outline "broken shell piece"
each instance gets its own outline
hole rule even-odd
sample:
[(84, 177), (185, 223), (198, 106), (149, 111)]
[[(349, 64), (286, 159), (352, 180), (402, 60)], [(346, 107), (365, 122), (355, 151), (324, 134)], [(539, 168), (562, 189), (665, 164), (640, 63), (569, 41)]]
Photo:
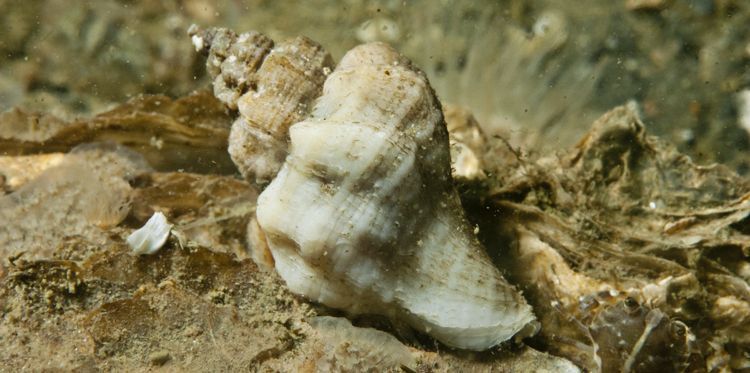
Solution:
[(189, 31), (197, 49), (208, 52), (207, 70), (214, 79), (214, 94), (230, 108), (239, 110), (240, 115), (232, 126), (229, 139), (229, 153), (243, 176), (260, 184), (265, 184), (276, 175), (286, 156), (288, 129), (292, 124), (303, 119), (308, 113), (314, 99), (319, 96), (326, 76), (334, 64), (330, 55), (319, 45), (310, 39), (299, 37), (274, 46), (272, 40), (257, 32), (250, 32), (237, 35), (228, 29), (210, 29), (202, 32), (193, 26)]
[(149, 255), (155, 253), (165, 244), (173, 225), (169, 223), (163, 213), (156, 211), (143, 227), (135, 231), (128, 236), (127, 242), (135, 254), (144, 255)]
[(444, 113), (449, 135), (451, 155), (451, 169), (453, 178), (460, 177), (468, 179), (481, 179), (485, 178), (483, 157), (486, 150), (486, 138), (480, 127), (478, 122), (468, 109), (459, 106), (451, 105), (444, 105)]
[(451, 180), (448, 135), (439, 102), (423, 74), (386, 44), (373, 43), (360, 46), (347, 53), (336, 70), (326, 81), (323, 94), (308, 119), (290, 127), (290, 154), (280, 172), (258, 199), (257, 220), (265, 234), (278, 272), (292, 291), (324, 304), (356, 314), (375, 313), (400, 319), (450, 346), (474, 350), (483, 350), (507, 340), (531, 323), (535, 318), (523, 297), (506, 281), (484, 252), (465, 217)]

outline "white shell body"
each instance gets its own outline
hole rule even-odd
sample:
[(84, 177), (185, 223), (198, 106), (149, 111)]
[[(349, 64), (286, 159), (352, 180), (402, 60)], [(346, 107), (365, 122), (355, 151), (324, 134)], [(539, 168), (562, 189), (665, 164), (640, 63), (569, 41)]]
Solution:
[(406, 321), (414, 327), (453, 347), (482, 351), (508, 339), (534, 320), (534, 316), (523, 298), (502, 276), (486, 255), (465, 218), (451, 179), (448, 135), (440, 106), (423, 73), (412, 67), (410, 62), (384, 44), (373, 43), (360, 46), (348, 52), (326, 81), (322, 94), (309, 117), (290, 128), (291, 145), (287, 159), (279, 173), (258, 199), (257, 220), (265, 234), (278, 272), (292, 291), (329, 306), (357, 314), (380, 314)]

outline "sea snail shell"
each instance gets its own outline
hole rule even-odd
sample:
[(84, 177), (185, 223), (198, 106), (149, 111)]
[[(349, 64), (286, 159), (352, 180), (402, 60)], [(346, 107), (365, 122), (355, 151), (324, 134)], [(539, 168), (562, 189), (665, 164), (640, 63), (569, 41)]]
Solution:
[(317, 302), (355, 314), (374, 313), (403, 320), (447, 345), (463, 349), (484, 350), (510, 338), (534, 320), (530, 307), (493, 265), (474, 235), (465, 217), (451, 179), (448, 133), (438, 100), (423, 73), (385, 44), (371, 43), (354, 48), (345, 55), (336, 70), (326, 79), (322, 94), (307, 118), (289, 128), (290, 144), (289, 153), (279, 173), (258, 198), (257, 221), (266, 237), (278, 272), (292, 291)]

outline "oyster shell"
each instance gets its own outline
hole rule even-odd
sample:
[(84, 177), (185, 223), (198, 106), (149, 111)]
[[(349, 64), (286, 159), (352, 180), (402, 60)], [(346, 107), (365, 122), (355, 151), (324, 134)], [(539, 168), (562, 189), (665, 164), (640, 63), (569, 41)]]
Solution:
[(229, 139), (229, 153), (243, 176), (260, 184), (265, 184), (276, 175), (286, 156), (288, 132), (289, 126), (301, 120), (308, 114), (312, 101), (319, 96), (326, 76), (333, 66), (333, 58), (319, 45), (306, 37), (300, 37), (280, 43), (274, 47), (273, 41), (264, 35), (254, 31), (238, 35), (229, 29), (215, 28), (202, 31), (194, 26), (188, 31), (197, 50), (208, 53), (207, 70), (213, 78), (214, 94), (231, 109), (238, 109), (240, 114), (232, 126)]
[(175, 100), (162, 95), (145, 95), (136, 97), (123, 104), (90, 118), (81, 118), (67, 121), (48, 114), (29, 112), (16, 108), (0, 113), (0, 145), (3, 155), (14, 156), (58, 152), (67, 152), (79, 145), (92, 142), (116, 142), (140, 153), (153, 168), (162, 171), (210, 172), (223, 174), (236, 173), (235, 167), (225, 152), (231, 119), (225, 112), (224, 106), (207, 91), (201, 90)]
[(741, 369), (749, 365), (747, 357), (738, 351), (748, 351), (750, 320), (750, 289), (747, 283), (750, 247), (750, 182), (719, 165), (699, 166), (665, 142), (648, 135), (634, 103), (612, 109), (595, 122), (590, 132), (567, 155), (542, 158), (533, 163), (522, 159), (522, 167), (489, 169), (494, 174), (507, 172), (501, 187), (488, 193), (493, 208), (486, 205), (466, 209), (481, 226), (482, 239), (491, 256), (502, 260), (514, 283), (523, 288), (543, 327), (536, 338), (550, 353), (567, 358), (588, 371), (654, 371), (688, 371)]
[(335, 71), (326, 80), (322, 95), (308, 118), (290, 127), (291, 151), (278, 175), (259, 197), (257, 211), (258, 222), (268, 241), (278, 272), (292, 291), (329, 306), (356, 314), (375, 313), (405, 320), (411, 325), (450, 346), (481, 351), (510, 338), (535, 320), (531, 310), (523, 298), (502, 276), (486, 255), (465, 218), (451, 179), (448, 134), (439, 103), (425, 76), (407, 60), (385, 44), (373, 43), (357, 47), (346, 54)]

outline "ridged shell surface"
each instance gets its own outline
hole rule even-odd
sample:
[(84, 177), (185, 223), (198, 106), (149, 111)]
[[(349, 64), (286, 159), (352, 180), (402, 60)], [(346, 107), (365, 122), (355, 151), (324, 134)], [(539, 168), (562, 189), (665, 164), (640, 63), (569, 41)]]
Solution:
[(200, 31), (193, 27), (189, 32), (197, 49), (208, 51), (207, 70), (213, 79), (214, 95), (232, 109), (238, 109), (240, 114), (232, 126), (229, 139), (229, 151), (231, 158), (245, 178), (263, 185), (276, 175), (287, 154), (288, 127), (308, 116), (313, 100), (320, 95), (327, 73), (334, 67), (333, 59), (320, 45), (305, 37), (299, 37), (276, 44), (263, 34), (253, 31), (238, 35), (230, 30), (219, 28)]
[(259, 198), (257, 210), (258, 223), (266, 236), (278, 272), (292, 291), (329, 306), (355, 314), (380, 314), (406, 321), (414, 327), (453, 347), (475, 350), (484, 350), (510, 338), (533, 320), (534, 316), (523, 298), (502, 276), (489, 260), (467, 222), (451, 179), (448, 134), (439, 103), (424, 75), (384, 43), (361, 45), (346, 54), (335, 71), (327, 79), (321, 96), (308, 118), (290, 127), (291, 150), (280, 172)]

